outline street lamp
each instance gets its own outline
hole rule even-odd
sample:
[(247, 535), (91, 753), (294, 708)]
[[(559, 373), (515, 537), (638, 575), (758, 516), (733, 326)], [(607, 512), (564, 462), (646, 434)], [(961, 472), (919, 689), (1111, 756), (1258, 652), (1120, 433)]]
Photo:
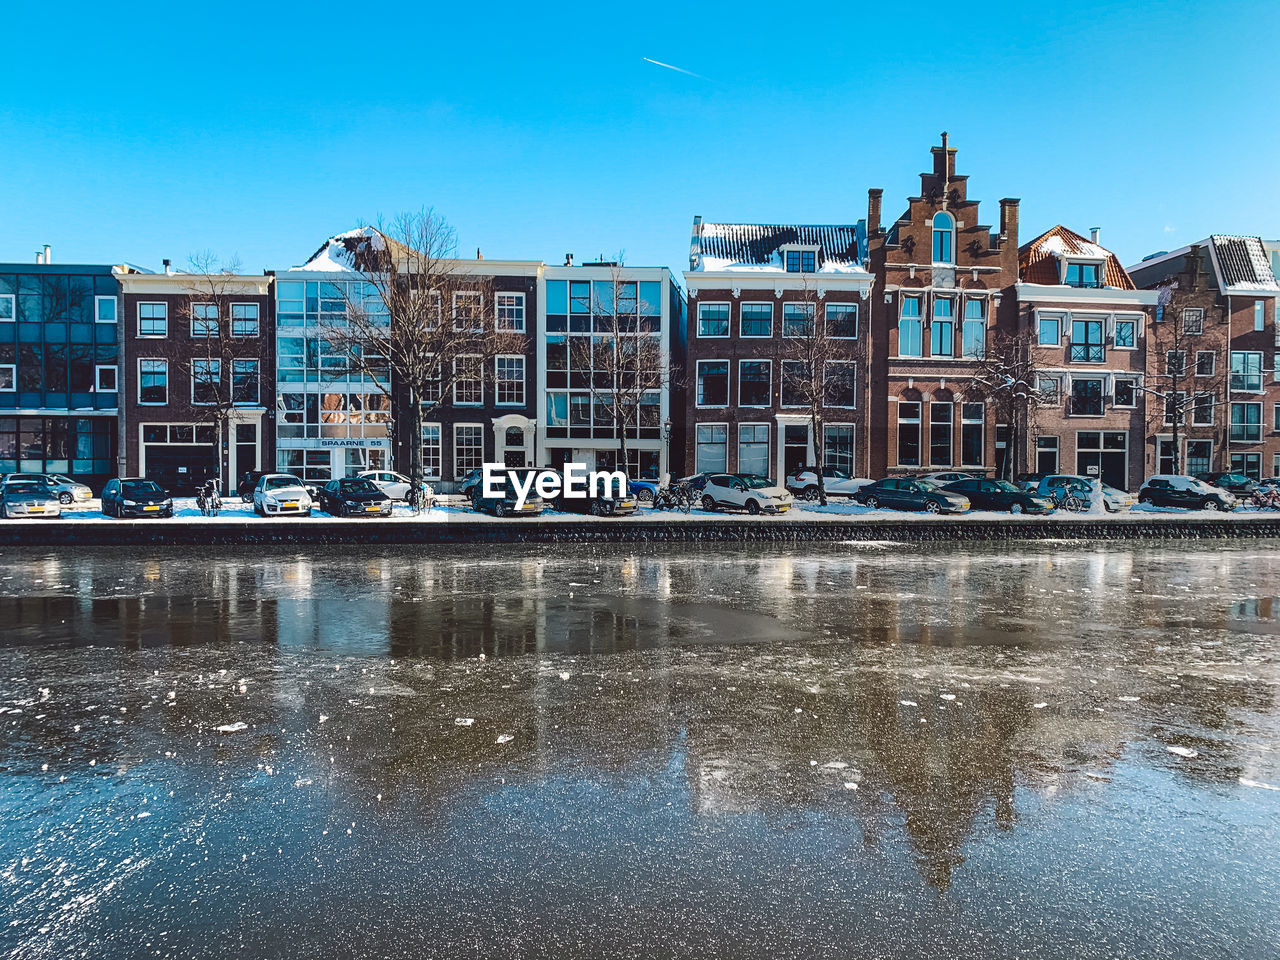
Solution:
[(665, 472), (670, 473), (670, 441), (672, 429), (672, 419), (668, 416), (664, 421), (662, 427), (662, 436), (664, 444), (664, 448)]

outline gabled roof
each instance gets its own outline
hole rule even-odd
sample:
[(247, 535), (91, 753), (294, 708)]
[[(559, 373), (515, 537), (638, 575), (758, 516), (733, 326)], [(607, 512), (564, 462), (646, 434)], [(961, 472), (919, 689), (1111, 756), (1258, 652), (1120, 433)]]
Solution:
[(712, 223), (695, 220), (690, 269), (698, 271), (741, 270), (780, 270), (784, 268), (779, 248), (789, 244), (816, 246), (821, 250), (819, 272), (862, 272), (862, 263), (866, 250), (864, 224), (829, 225)]
[(1246, 291), (1273, 291), (1280, 294), (1280, 286), (1273, 273), (1267, 252), (1260, 238), (1222, 235), (1214, 235), (1209, 238), (1216, 260), (1219, 283), (1224, 293), (1231, 293), (1237, 290)]
[(368, 258), (374, 257), (389, 249), (397, 253), (406, 249), (402, 244), (388, 237), (375, 227), (364, 226), (330, 237), (303, 265), (291, 267), (290, 271), (335, 272), (354, 273), (371, 265)]
[(1019, 248), (1019, 279), (1026, 284), (1059, 285), (1063, 282), (1060, 272), (1060, 257), (1076, 257), (1101, 260), (1105, 261), (1104, 284), (1108, 287), (1129, 290), (1137, 289), (1115, 254), (1064, 226), (1057, 225)]

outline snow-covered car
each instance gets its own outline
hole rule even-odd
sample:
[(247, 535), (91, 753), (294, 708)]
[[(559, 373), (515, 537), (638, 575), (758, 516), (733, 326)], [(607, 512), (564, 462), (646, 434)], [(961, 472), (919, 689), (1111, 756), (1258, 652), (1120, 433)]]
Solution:
[(1085, 503), (1088, 508), (1093, 507), (1096, 496), (1101, 492), (1103, 508), (1108, 512), (1118, 512), (1132, 508), (1138, 500), (1132, 495), (1090, 478), (1074, 475), (1047, 475), (1040, 480), (1036, 488), (1036, 496), (1056, 501), (1061, 499), (1066, 491)]
[(255, 513), (261, 516), (292, 515), (310, 516), (313, 502), (305, 484), (297, 477), (292, 474), (263, 474), (255, 487), (253, 500)]
[(58, 493), (46, 483), (23, 476), (9, 479), (0, 487), (0, 518), (8, 519), (22, 517), (26, 518), (47, 517), (57, 518), (62, 514)]
[(36, 473), (23, 473), (21, 474), (10, 474), (5, 477), (4, 482), (34, 481), (43, 483), (53, 491), (62, 506), (87, 506), (93, 495), (89, 487), (64, 475)]
[(393, 500), (406, 501), (412, 485), (409, 478), (395, 471), (383, 470), (369, 470), (358, 473), (356, 477), (368, 479), (386, 495)]
[(1195, 478), (1183, 475), (1153, 475), (1147, 479), (1138, 494), (1138, 502), (1147, 505), (1207, 510), (1233, 510), (1236, 505), (1236, 498), (1230, 492)]
[[(853, 477), (845, 471), (830, 467), (823, 467), (823, 488), (828, 496), (852, 497), (861, 487), (871, 483), (871, 479)], [(818, 477), (814, 467), (800, 467), (785, 478), (785, 486), (796, 497), (809, 501), (818, 500)]]
[(964, 480), (973, 479), (980, 479), (982, 475), (959, 471), (942, 471), (922, 475), (917, 479), (923, 479), (928, 480), (939, 486), (944, 486)]
[(703, 509), (710, 511), (720, 508), (741, 509), (751, 514), (768, 513), (782, 513), (788, 511), (793, 503), (793, 495), (770, 478), (745, 474), (708, 474), (701, 489), (700, 502)]

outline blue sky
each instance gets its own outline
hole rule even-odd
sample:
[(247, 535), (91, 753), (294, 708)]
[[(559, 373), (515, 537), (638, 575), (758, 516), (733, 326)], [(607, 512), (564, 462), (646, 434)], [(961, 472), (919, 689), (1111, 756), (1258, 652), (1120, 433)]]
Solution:
[[(1059, 221), (1082, 232), (1095, 225), (1125, 262), (1220, 231), (1280, 236), (1280, 82), (1280, 4), (1142, 3), (748, 4), (718, 5), (426, 4), (367, 6), (317, 3), (301, 6), (131, 4), (114, 14), (104, 5), (21, 6), (5, 13), (10, 41), (0, 62), (0, 260), (27, 261), (47, 241), (60, 262), (181, 263), (205, 249), (254, 271), (298, 264), (330, 234), (379, 217), (430, 205), (450, 220), (466, 255), (549, 260), (623, 252), (628, 263), (685, 268), (691, 219), (846, 223), (866, 216), (866, 188), (885, 188), (885, 217), (896, 216), (930, 162), (929, 149), (946, 129), (987, 223), (997, 222), (999, 197), (1022, 198), (1022, 242)], [(646, 57), (693, 71), (699, 78), (648, 63)]]

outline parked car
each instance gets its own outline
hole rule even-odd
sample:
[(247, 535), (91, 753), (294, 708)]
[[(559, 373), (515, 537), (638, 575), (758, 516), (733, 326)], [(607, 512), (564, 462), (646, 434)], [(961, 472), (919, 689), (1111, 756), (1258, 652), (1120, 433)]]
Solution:
[(1272, 477), (1264, 477), (1258, 481), (1258, 487), (1270, 489), (1273, 488), (1280, 487), (1280, 476), (1276, 476)]
[(1259, 484), (1243, 474), (1236, 472), (1214, 472), (1197, 474), (1195, 478), (1214, 486), (1229, 491), (1239, 499), (1247, 498), (1257, 489)]
[(1060, 499), (1064, 491), (1068, 492), (1085, 503), (1086, 507), (1092, 507), (1095, 494), (1095, 481), (1101, 490), (1103, 508), (1108, 512), (1118, 512), (1129, 509), (1135, 504), (1136, 500), (1133, 495), (1086, 477), (1075, 475), (1047, 475), (1039, 481), (1036, 490), (1038, 496), (1052, 500)]
[(324, 512), (334, 517), (360, 516), (365, 517), (390, 517), (393, 511), (393, 500), (367, 477), (359, 475), (331, 480), (317, 490), (317, 506)]
[(154, 481), (146, 478), (113, 478), (104, 487), (101, 499), (103, 515), (117, 518), (130, 517), (173, 517), (175, 508), (170, 494)]
[(970, 510), (971, 503), (964, 495), (947, 490), (928, 480), (911, 477), (898, 477), (878, 480), (859, 489), (854, 496), (854, 501), (873, 508), (883, 507), (906, 510), (922, 510), (932, 513), (964, 513)]
[(742, 509), (751, 514), (787, 512), (793, 504), (793, 495), (771, 478), (748, 474), (708, 474), (701, 487), (699, 502), (704, 510), (711, 511), (721, 508)]
[(620, 498), (602, 493), (597, 496), (591, 496), (589, 487), (587, 497), (567, 497), (562, 494), (547, 504), (557, 510), (580, 513), (588, 513), (594, 516), (620, 516), (634, 514), (638, 508), (638, 498), (629, 492), (626, 496)]
[(236, 491), (243, 503), (249, 503), (253, 501), (253, 494), (259, 479), (264, 475), (264, 471), (247, 471), (241, 475), (241, 478), (237, 485)]
[(9, 519), (13, 518), (60, 517), (62, 511), (58, 492), (43, 481), (11, 475), (0, 487), (0, 518)]
[(1019, 487), (1025, 491), (1033, 491), (1037, 489), (1041, 480), (1050, 475), (1045, 473), (1037, 472), (1035, 473), (1023, 473), (1018, 475), (1015, 482)]
[[(836, 468), (823, 466), (823, 488), (828, 496), (851, 497), (859, 488), (873, 482), (868, 478), (856, 478), (844, 471)], [(796, 497), (809, 501), (818, 500), (818, 478), (815, 467), (803, 466), (798, 468), (785, 478), (785, 487)]]
[(919, 476), (918, 479), (928, 480), (940, 486), (945, 486), (949, 484), (968, 479), (976, 479), (979, 475), (967, 472), (957, 471), (945, 471), (926, 474)]
[(1183, 475), (1154, 475), (1148, 478), (1138, 493), (1138, 502), (1143, 504), (1191, 509), (1230, 511), (1236, 507), (1236, 497), (1228, 491), (1192, 477)]
[(357, 476), (369, 480), (385, 494), (393, 500), (407, 501), (408, 495), (412, 485), (411, 480), (407, 477), (394, 471), (384, 470), (369, 470), (358, 473)]
[[(503, 494), (497, 497), (485, 497), (483, 487), (481, 471), (474, 471), (464, 482), (464, 490), (470, 498), (473, 509), (478, 512), (487, 512), (499, 517), (505, 517), (517, 515), (538, 515), (542, 513), (546, 504), (532, 487), (521, 506), (517, 508), (518, 495), (513, 482), (504, 482), (502, 486)], [(524, 468), (508, 468), (512, 471), (540, 473), (544, 468), (526, 467)], [(468, 482), (473, 475), (477, 481), (473, 483)]]
[(93, 496), (92, 490), (86, 485), (64, 475), (37, 473), (16, 473), (5, 475), (3, 482), (30, 481), (42, 482), (53, 490), (62, 506), (86, 506)]
[(662, 484), (662, 480), (640, 479), (632, 479), (628, 481), (628, 492), (640, 502), (652, 504), (656, 498), (658, 490)]
[(944, 485), (943, 489), (966, 496), (973, 509), (992, 510), (1016, 514), (1046, 514), (1054, 511), (1055, 506), (1052, 500), (1026, 492), (1010, 481), (1002, 480), (980, 479), (971, 477)]
[(476, 493), (481, 490), (483, 482), (483, 474), (481, 469), (475, 469), (470, 472), (459, 481), (459, 493), (474, 504)]
[(255, 513), (261, 516), (290, 515), (310, 516), (313, 504), (312, 497), (303, 481), (294, 475), (275, 473), (262, 475), (255, 486), (253, 500)]

